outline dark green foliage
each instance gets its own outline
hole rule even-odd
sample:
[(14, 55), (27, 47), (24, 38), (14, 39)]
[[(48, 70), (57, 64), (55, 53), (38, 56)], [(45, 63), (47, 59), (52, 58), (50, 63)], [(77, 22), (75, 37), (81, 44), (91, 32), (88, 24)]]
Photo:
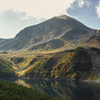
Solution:
[(19, 63), (25, 60), (24, 59), (23, 57), (14, 57), (16, 58), (11, 58), (11, 61), (14, 61), (14, 63)]
[(77, 47), (76, 49), (68, 50), (61, 52), (55, 53), (51, 55), (48, 54), (48, 56), (42, 56), (34, 58), (30, 63), (31, 65), (32, 63), (34, 67), (30, 70), (27, 70), (25, 73), (25, 77), (40, 78), (66, 78), (70, 79), (72, 78), (79, 79), (83, 78), (81, 79), (86, 79), (90, 78), (91, 75), (90, 74), (92, 70), (94, 74), (94, 72), (92, 67), (92, 61), (90, 56), (87, 51), (87, 50), (91, 50), (89, 48)]
[(100, 49), (99, 48), (91, 47), (90, 49), (94, 51), (99, 51)]
[(100, 36), (99, 36), (95, 39), (98, 41), (100, 41)]
[(7, 81), (0, 81), (0, 100), (59, 100), (61, 99), (56, 99), (51, 96), (48, 96), (47, 94), (36, 91), (38, 90), (34, 90), (31, 88), (24, 87), (21, 85), (17, 85), (16, 83), (12, 83)]
[(66, 52), (75, 52), (75, 49), (69, 49), (71, 50), (66, 50)]
[[(50, 78), (50, 72), (55, 64), (55, 62), (56, 64), (55, 59), (51, 58), (46, 58), (45, 60), (37, 61), (37, 64), (35, 64), (35, 68), (34, 66), (32, 70), (28, 70), (26, 74), (25, 73), (26, 78), (27, 76), (34, 77), (32, 76), (40, 78), (41, 76), (41, 78), (46, 77)], [(36, 60), (36, 58), (34, 58), (34, 60)], [(33, 63), (33, 60), (32, 61), (31, 63)], [(34, 62), (35, 62), (35, 61), (34, 61)]]
[(78, 78), (80, 78), (78, 76), (82, 76), (80, 74), (87, 72), (89, 72), (92, 66), (91, 59), (89, 55), (85, 50), (84, 48), (80, 47), (78, 47), (75, 53), (75, 57), (74, 55), (70, 62), (71, 66), (74, 66), (72, 67), (73, 69), (73, 73), (76, 72)]
[(30, 63), (29, 65), (31, 65), (38, 60), (35, 58), (33, 58), (33, 59)]
[(1, 58), (0, 59), (0, 77), (6, 77), (4, 78), (13, 77), (15, 74), (16, 73), (12, 70), (11, 65), (9, 62)]
[(99, 48), (91, 47), (90, 49), (94, 51), (98, 54), (100, 54), (100, 49)]

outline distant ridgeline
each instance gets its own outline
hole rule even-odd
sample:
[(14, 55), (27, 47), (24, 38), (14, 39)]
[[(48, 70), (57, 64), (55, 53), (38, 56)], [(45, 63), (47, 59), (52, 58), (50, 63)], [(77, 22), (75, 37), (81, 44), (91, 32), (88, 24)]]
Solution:
[(4, 78), (15, 77), (15, 73), (11, 66), (11, 63), (6, 60), (2, 59), (1, 57), (0, 59), (0, 78)]
[(7, 54), (9, 52), (4, 51), (0, 51), (0, 54)]

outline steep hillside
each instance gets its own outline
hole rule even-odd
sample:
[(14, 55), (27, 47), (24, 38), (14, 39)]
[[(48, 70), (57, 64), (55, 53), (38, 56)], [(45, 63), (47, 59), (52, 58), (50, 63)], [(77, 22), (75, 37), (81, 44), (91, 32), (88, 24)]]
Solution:
[(23, 87), (22, 85), (18, 85), (15, 83), (10, 82), (6, 81), (1, 81), (0, 79), (0, 92), (1, 90), (0, 95), (0, 99), (3, 100), (60, 100), (62, 99), (57, 99), (52, 96), (50, 96), (44, 93), (42, 93), (36, 90), (34, 90), (31, 88)]
[[(85, 41), (83, 40), (86, 39), (86, 38), (91, 36), (93, 33), (92, 31), (88, 31), (84, 29), (80, 28), (73, 28), (67, 31), (68, 32), (62, 33), (64, 34), (60, 36), (52, 39), (49, 41), (47, 41), (41, 44), (41, 43), (37, 45), (35, 45), (28, 50), (36, 50), (41, 51), (48, 50), (61, 49), (61, 52), (63, 50), (70, 49), (78, 47), (79, 46), (76, 46), (80, 44), (80, 40), (83, 41), (81, 40)], [(81, 46), (84, 44), (79, 45)], [(64, 47), (63, 48), (63, 49), (60, 48)], [(81, 42), (81, 44), (82, 43), (84, 42)]]
[[(83, 24), (75, 19), (65, 15), (61, 15), (61, 16), (54, 17), (48, 20), (37, 25), (32, 26), (28, 27), (27, 27), (19, 32), (15, 37), (16, 38), (9, 40), (11, 41), (7, 41), (3, 42), (1, 41), (0, 45), (0, 49), (3, 50), (17, 50), (29, 48), (33, 46), (41, 45), (42, 44), (53, 40), (54, 39), (59, 39), (59, 41), (59, 42), (63, 40), (60, 40), (60, 39), (64, 39), (64, 44), (65, 44), (67, 40), (72, 40), (70, 41), (74, 40), (79, 39), (83, 36), (85, 35), (87, 36), (91, 34), (92, 34), (92, 29), (91, 29), (87, 27)], [(58, 48), (59, 47), (60, 49), (60, 46), (56, 47)], [(55, 43), (52, 45), (56, 45)]]
[(84, 39), (79, 41), (80, 43), (76, 45), (79, 46), (83, 46), (87, 47), (85, 46), (89, 47), (93, 47), (100, 48), (100, 30), (94, 30), (93, 33), (94, 34), (89, 36), (89, 37), (84, 38)]
[(94, 48), (86, 48), (78, 47), (78, 48), (70, 50), (66, 50), (61, 52), (56, 53), (34, 54), (32, 56), (32, 53), (28, 55), (23, 54), (22, 56), (18, 56), (18, 53), (15, 57), (15, 53), (12, 57), (9, 55), (9, 60), (11, 63), (16, 65), (17, 69), (15, 70), (19, 77), (25, 76), (23, 77), (40, 78), (63, 78), (75, 80), (86, 79), (95, 80), (93, 79), (98, 79), (100, 76), (98, 72), (100, 71), (99, 67), (100, 65), (99, 61), (100, 59), (100, 49)]
[(65, 46), (65, 42), (63, 40), (59, 39), (56, 39), (52, 40), (48, 42), (46, 42), (42, 44), (40, 44), (29, 49), (30, 50), (40, 50), (38, 51), (45, 50), (50, 50), (60, 48), (64, 46)]
[[(68, 32), (65, 33), (62, 37), (62, 39), (67, 40), (76, 40), (80, 39), (84, 36), (90, 34), (87, 30), (80, 28), (74, 28)], [(91, 33), (92, 33), (92, 32), (91, 31)]]
[(92, 64), (90, 55), (88, 54), (84, 48), (78, 48), (76, 49), (62, 52), (49, 55), (49, 57), (37, 57), (32, 60), (32, 63), (29, 64), (34, 66), (33, 67), (25, 72), (25, 76), (27, 77), (31, 77), (46, 78), (60, 78), (77, 79), (87, 79), (91, 77), (89, 76), (91, 72), (92, 68)]
[(0, 56), (8, 60), (12, 65), (13, 70), (17, 73), (15, 74), (19, 76), (17, 77), (22, 77), (39, 78), (52, 78), (54, 79), (59, 78), (73, 80), (79, 80), (83, 79), (95, 80), (100, 78), (100, 49), (92, 47), (90, 48), (85, 47), (87, 48), (77, 47), (79, 48), (68, 50), (64, 50), (66, 51), (52, 53), (36, 52), (32, 53), (29, 51), (25, 51), (17, 52), (13, 54), (5, 54), (7, 55), (1, 54)]
[(10, 63), (8, 61), (1, 58), (0, 59), (0, 78), (5, 78), (14, 77), (15, 76), (15, 72), (12, 68)]
[(0, 42), (1, 42), (5, 39), (0, 38)]

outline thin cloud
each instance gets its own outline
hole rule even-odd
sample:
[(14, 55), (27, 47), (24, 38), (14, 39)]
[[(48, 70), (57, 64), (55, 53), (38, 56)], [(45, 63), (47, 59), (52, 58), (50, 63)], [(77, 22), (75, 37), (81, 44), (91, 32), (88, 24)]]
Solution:
[(87, 0), (85, 0), (85, 2), (88, 8), (91, 4), (91, 2)]
[(99, 1), (97, 6), (96, 7), (96, 12), (98, 16), (99, 19), (100, 17), (100, 1)]
[(83, 7), (85, 3), (84, 0), (78, 0), (78, 5), (81, 9)]
[(91, 4), (92, 3), (88, 0), (76, 0), (77, 4), (78, 7), (81, 8), (84, 6), (85, 6), (89, 7)]

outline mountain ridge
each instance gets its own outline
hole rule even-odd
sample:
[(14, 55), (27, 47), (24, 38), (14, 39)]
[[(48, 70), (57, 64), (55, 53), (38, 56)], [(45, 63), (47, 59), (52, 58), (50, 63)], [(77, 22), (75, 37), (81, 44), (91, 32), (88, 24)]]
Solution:
[[(91, 34), (92, 34), (93, 29), (90, 28), (86, 26), (80, 22), (75, 19), (65, 15), (60, 15), (62, 16), (57, 16), (47, 20), (43, 22), (36, 25), (31, 26), (27, 27), (22, 30), (17, 34), (16, 35), (14, 38), (8, 41), (2, 42), (1, 40), (0, 45), (0, 50), (12, 50), (14, 51), (24, 49), (29, 49), (29, 47), (30, 47), (41, 44), (45, 43), (45, 41), (51, 40), (51, 41), (57, 37), (58, 37), (65, 42), (65, 45), (68, 41), (72, 42), (71, 41), (82, 39), (81, 37), (85, 35), (86, 35), (85, 37)], [(58, 36), (63, 36), (61, 35), (65, 33), (66, 34), (64, 38), (62, 38)], [(68, 31), (70, 29), (73, 29), (69, 32), (65, 32)], [(67, 39), (68, 37), (68, 40), (65, 40)], [(75, 31), (76, 33), (73, 32)], [(66, 39), (64, 39), (65, 37)], [(54, 43), (53, 45), (55, 45)]]

